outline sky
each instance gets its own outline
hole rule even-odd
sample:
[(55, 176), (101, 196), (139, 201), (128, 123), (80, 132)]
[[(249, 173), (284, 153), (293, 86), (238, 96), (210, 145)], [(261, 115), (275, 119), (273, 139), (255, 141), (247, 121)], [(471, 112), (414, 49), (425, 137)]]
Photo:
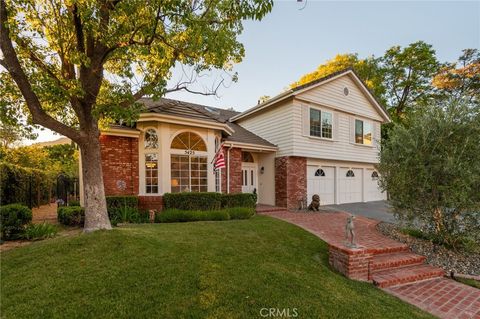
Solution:
[[(474, 1), (324, 1), (303, 0), (302, 4), (294, 0), (275, 1), (273, 9), (261, 22), (245, 21), (243, 33), (238, 38), (245, 48), (245, 56), (242, 62), (234, 66), (234, 71), (238, 73), (238, 82), (220, 88), (217, 96), (194, 95), (187, 92), (175, 92), (165, 97), (223, 108), (232, 107), (238, 111), (243, 111), (257, 104), (258, 98), (264, 95), (273, 96), (282, 92), (291, 83), (299, 79), (303, 74), (313, 71), (321, 64), (340, 53), (358, 53), (359, 57), (380, 56), (389, 48), (395, 45), (406, 46), (411, 43), (422, 40), (432, 45), (436, 51), (438, 59), (442, 62), (454, 62), (461, 54), (461, 50), (467, 48), (480, 48), (480, 0)], [(26, 141), (26, 144), (60, 138), (58, 134), (45, 130), (40, 132), (37, 141)], [(211, 87), (218, 79), (218, 73), (200, 78), (201, 85)], [(169, 86), (174, 85), (181, 75), (181, 71), (176, 68)]]

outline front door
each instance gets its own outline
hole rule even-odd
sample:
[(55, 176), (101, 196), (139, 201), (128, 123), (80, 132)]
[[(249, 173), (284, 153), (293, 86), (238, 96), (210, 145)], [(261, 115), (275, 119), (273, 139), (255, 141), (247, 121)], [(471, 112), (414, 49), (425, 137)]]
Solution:
[(257, 183), (257, 168), (256, 164), (243, 164), (242, 167), (242, 192), (245, 193), (249, 193), (258, 192)]

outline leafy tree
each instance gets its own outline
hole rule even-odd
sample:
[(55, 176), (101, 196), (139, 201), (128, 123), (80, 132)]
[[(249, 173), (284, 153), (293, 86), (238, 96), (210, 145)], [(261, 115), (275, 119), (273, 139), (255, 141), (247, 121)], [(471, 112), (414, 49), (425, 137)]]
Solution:
[(169, 0), (130, 1), (120, 0), (80, 0), (64, 1), (0, 0), (0, 46), (3, 56), (0, 63), (8, 72), (8, 76), (2, 75), (9, 83), (1, 87), (2, 91), (10, 88), (9, 94), (0, 93), (0, 97), (21, 93), (24, 113), (29, 115), (31, 122), (48, 128), (72, 139), (81, 148), (86, 214), (85, 231), (112, 228), (107, 214), (100, 156), (99, 120), (135, 120), (140, 107), (134, 102), (146, 95), (157, 98), (168, 92), (179, 90), (193, 91), (190, 85), (196, 78), (180, 82), (172, 88), (167, 88), (166, 83), (171, 75), (171, 70), (176, 64), (190, 67), (197, 73), (217, 69), (230, 70), (232, 64), (240, 61), (244, 54), (244, 47), (236, 40), (242, 29), (242, 21), (246, 19), (260, 19), (272, 9), (273, 0), (207, 0), (203, 1)]
[(380, 65), (383, 76), (383, 82), (385, 86), (385, 96), (390, 113), (395, 121), (404, 121), (408, 112), (412, 110), (415, 105), (428, 100), (434, 90), (431, 84), (432, 77), (438, 72), (440, 66), (432, 46), (422, 41), (418, 41), (403, 48), (399, 46), (394, 46), (387, 50), (383, 57), (380, 58)]
[(408, 127), (398, 124), (394, 126), (388, 139), (382, 147), (379, 168), (381, 175), (380, 186), (388, 192), (395, 211), (401, 219), (420, 221), (424, 228), (438, 240), (454, 247), (458, 247), (465, 236), (474, 237), (479, 241), (480, 217), (480, 130), (480, 106), (472, 107), (456, 100), (438, 105), (428, 105), (423, 109), (416, 110)]
[(336, 72), (349, 68), (353, 68), (358, 74), (360, 78), (364, 81), (368, 88), (372, 90), (375, 96), (382, 100), (385, 90), (382, 80), (381, 73), (378, 66), (378, 60), (372, 56), (364, 59), (358, 58), (358, 54), (346, 53), (348, 54), (338, 54), (332, 59), (318, 66), (316, 70), (310, 73), (303, 75), (298, 81), (291, 84), (292, 88), (305, 84), (312, 81), (329, 75)]
[(457, 98), (467, 98), (472, 103), (480, 103), (480, 53), (478, 49), (465, 49), (460, 57), (459, 56), (458, 62), (449, 64), (442, 68), (433, 78), (433, 86), (442, 94), (448, 96), (453, 96)]

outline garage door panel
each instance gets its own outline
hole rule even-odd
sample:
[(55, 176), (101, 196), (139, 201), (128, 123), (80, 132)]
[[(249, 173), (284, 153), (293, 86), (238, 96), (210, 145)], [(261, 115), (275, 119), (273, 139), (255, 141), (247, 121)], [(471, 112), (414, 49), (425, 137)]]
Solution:
[(374, 201), (385, 200), (387, 195), (383, 192), (381, 190), (378, 183), (378, 179), (374, 174), (375, 170), (373, 169), (367, 169), (365, 179), (366, 177), (366, 181), (365, 185), (366, 189), (365, 191), (366, 201)]
[[(307, 200), (309, 204), (314, 193), (320, 195), (320, 201), (321, 205), (326, 205), (334, 203), (335, 177), (335, 172), (334, 167), (307, 166)], [(316, 173), (319, 169), (323, 170), (324, 176), (316, 176), (315, 172)]]
[(340, 168), (339, 173), (339, 203), (345, 203), (362, 202), (362, 174), (363, 170), (359, 168)]

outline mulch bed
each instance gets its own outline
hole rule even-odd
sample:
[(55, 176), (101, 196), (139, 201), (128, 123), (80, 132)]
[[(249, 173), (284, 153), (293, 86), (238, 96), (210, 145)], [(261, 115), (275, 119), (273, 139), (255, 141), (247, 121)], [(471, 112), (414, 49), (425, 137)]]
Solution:
[(452, 271), (456, 274), (460, 274), (476, 276), (480, 276), (480, 253), (468, 253), (460, 251), (454, 251), (435, 244), (428, 240), (420, 239), (401, 233), (399, 227), (390, 223), (382, 222), (377, 225), (377, 230), (388, 237), (407, 244), (412, 251), (413, 252), (427, 257), (426, 263), (443, 268), (450, 275)]

